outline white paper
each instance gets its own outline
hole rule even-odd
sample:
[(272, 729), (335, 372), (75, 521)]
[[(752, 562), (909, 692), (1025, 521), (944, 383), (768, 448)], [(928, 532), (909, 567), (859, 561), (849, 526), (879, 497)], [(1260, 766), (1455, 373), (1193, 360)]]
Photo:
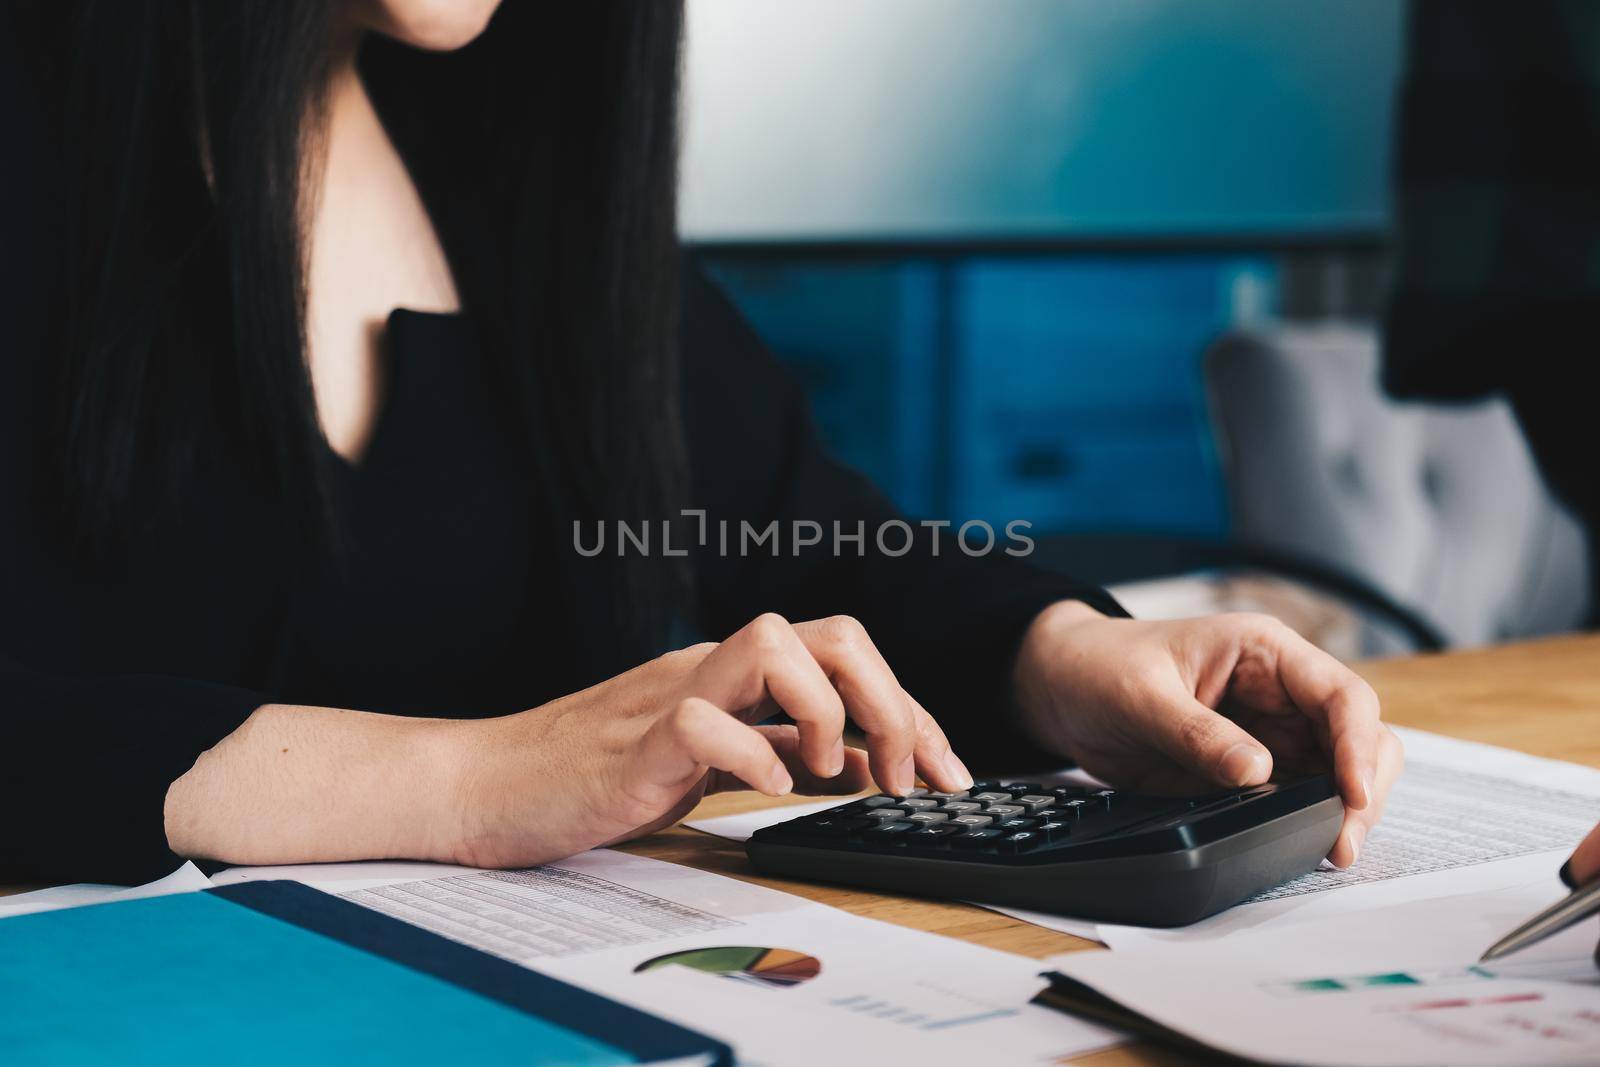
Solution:
[(1345, 872), (1326, 867), (1189, 927), (1167, 930), (1100, 924), (1101, 940), (1114, 949), (1135, 949), (1157, 943), (1212, 941), (1269, 924), (1274, 928), (1414, 901), (1446, 898), (1548, 880), (1600, 817), (1600, 770), (1413, 730), (1396, 728), (1407, 748), (1407, 769), (1390, 794), (1384, 818), (1364, 846), (1358, 864)]
[[(599, 850), (529, 871), (484, 871), (405, 864), (342, 864), (300, 869), (299, 878), (346, 898), (723, 1039), (749, 1064), (900, 1062), (967, 1064), (1003, 1049), (1007, 1061), (1044, 1063), (1117, 1043), (1117, 1034), (1027, 1002), (1043, 986), (1037, 961), (860, 917), (764, 887), (619, 852)], [(790, 950), (822, 961), (817, 976), (786, 988), (672, 964), (636, 973), (638, 966), (662, 956), (695, 949), (742, 946)], [(219, 882), (286, 876), (292, 868), (225, 871)]]
[[(687, 821), (682, 825), (716, 836), (739, 842), (747, 841), (757, 829), (827, 810), (843, 802), (834, 798), (820, 802), (765, 808), (740, 814)], [(1028, 923), (1092, 941), (1099, 941), (1096, 924), (1090, 921), (1061, 916), (1024, 909), (1005, 907), (977, 902), (968, 902)], [(1072, 771), (1048, 777), (1051, 782), (1067, 777)]]
[(133, 887), (93, 884), (78, 884), (59, 886), (0, 898), (0, 918), (86, 905), (189, 892), (209, 888), (213, 883), (191, 862), (186, 862), (171, 874), (145, 885)]
[(1065, 955), (1048, 962), (1138, 1013), (1235, 1055), (1271, 1061), (1351, 1065), (1600, 1063), (1600, 974), (1592, 958), (1598, 926), (1587, 922), (1504, 960), (1478, 965), (1480, 952), (1523, 919), (1563, 895), (1563, 888), (1550, 873), (1537, 882), (1439, 900), (1426, 900), (1234, 935), (1223, 941), (1147, 946), (1143, 950)]
[(1077, 937), (1088, 941), (1104, 944), (1099, 931), (1099, 926), (1095, 922), (1049, 913), (971, 901), (967, 901), (977, 906), (1047, 929)]
[(718, 837), (742, 843), (748, 840), (757, 829), (824, 811), (846, 802), (848, 798), (836, 798), (816, 802), (770, 807), (732, 815), (686, 821), (681, 825)]
[(409, 861), (379, 861), (228, 868), (211, 876), (212, 884), (220, 886), (248, 881), (289, 880), (300, 882), (328, 893), (339, 894), (360, 889), (389, 885), (405, 881), (442, 877), (451, 874), (476, 872), (478, 868)]

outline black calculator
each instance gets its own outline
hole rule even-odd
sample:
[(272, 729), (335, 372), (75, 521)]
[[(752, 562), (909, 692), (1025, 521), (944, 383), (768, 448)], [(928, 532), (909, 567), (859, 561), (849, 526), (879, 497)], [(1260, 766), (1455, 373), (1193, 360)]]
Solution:
[(757, 830), (745, 847), (759, 870), (793, 877), (1047, 911), (1095, 921), (1162, 927), (1190, 924), (1316, 868), (1332, 846), (1342, 824), (1344, 807), (1330, 778), (1325, 775), (1190, 798), (1151, 797), (1115, 790), (1021, 782), (979, 781), (968, 791), (948, 793), (917, 789), (905, 796), (878, 795)]

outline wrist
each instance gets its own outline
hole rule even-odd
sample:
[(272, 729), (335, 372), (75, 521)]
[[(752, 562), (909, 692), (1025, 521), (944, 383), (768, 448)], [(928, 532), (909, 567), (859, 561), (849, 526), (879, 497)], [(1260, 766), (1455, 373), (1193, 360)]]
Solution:
[(405, 791), (410, 827), (400, 829), (403, 836), (396, 855), (414, 855), (436, 862), (459, 863), (470, 822), (467, 804), (472, 768), (481, 761), (483, 723), (476, 720), (414, 719), (400, 742), (401, 756), (399, 764), (407, 769)]
[(1106, 620), (1106, 616), (1082, 601), (1067, 600), (1053, 603), (1037, 614), (1025, 632), (1014, 665), (1012, 679), (1013, 702), (1024, 730), (1036, 742), (1058, 754), (1068, 755), (1059, 727), (1060, 699), (1058, 679), (1066, 672), (1063, 660), (1070, 656), (1072, 630), (1083, 625)]

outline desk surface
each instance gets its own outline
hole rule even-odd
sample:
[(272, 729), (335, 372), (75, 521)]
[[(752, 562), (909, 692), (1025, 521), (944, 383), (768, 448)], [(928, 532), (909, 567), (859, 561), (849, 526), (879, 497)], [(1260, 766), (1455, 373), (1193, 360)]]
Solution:
[[(1369, 662), (1357, 666), (1380, 694), (1385, 721), (1525, 751), (1532, 754), (1600, 766), (1600, 637), (1576, 637), (1430, 656)], [(865, 916), (963, 939), (990, 947), (1036, 957), (1097, 948), (1092, 943), (971, 906), (762, 877), (750, 872), (740, 845), (679, 827), (622, 847), (629, 851), (778, 888)], [(1147, 1045), (1136, 1045), (1082, 1058), (1079, 1062), (1099, 1067), (1126, 1064), (1174, 1064), (1196, 1062)], [(749, 794), (726, 794), (705, 800), (691, 818), (728, 814), (784, 803)]]
[[(1379, 692), (1386, 721), (1600, 767), (1600, 637), (1569, 637), (1449, 654), (1371, 662), (1357, 666)], [(678, 827), (622, 847), (626, 850), (778, 888), (868, 917), (964, 939), (994, 948), (1035, 957), (1096, 948), (1090, 942), (1047, 930), (976, 907), (762, 877), (751, 873), (740, 845)], [(1103, 1067), (1124, 1064), (1168, 1065), (1192, 1062), (1176, 1054), (1138, 1044), (1087, 1057), (1078, 1062)], [(691, 817), (730, 814), (783, 803), (750, 794), (727, 794), (706, 800)]]

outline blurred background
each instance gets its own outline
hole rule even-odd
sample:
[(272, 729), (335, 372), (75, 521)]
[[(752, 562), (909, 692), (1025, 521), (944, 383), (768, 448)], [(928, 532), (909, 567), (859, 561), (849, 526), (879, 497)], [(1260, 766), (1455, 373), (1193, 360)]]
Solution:
[(1137, 615), (1180, 615), (1244, 607), (1271, 610), (1342, 656), (1472, 644), (1573, 628), (1589, 617), (1589, 568), (1582, 526), (1549, 494), (1506, 403), (1397, 404), (1380, 389), (1380, 322), (1393, 271), (1393, 151), (1409, 21), (1404, 0), (1010, 0), (976, 5), (955, 0), (690, 0), (682, 203), (684, 235), (772, 349), (805, 381), (828, 443), (915, 516), (1033, 522), (1042, 561), (1111, 585)]

